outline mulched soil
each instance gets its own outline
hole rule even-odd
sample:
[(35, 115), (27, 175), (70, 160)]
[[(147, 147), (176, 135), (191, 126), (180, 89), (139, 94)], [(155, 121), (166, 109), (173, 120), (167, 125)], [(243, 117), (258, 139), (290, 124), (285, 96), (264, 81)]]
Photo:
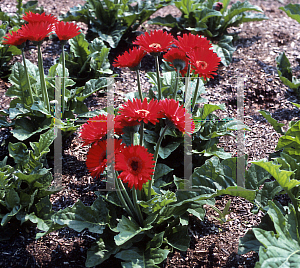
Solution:
[[(300, 46), (299, 24), (290, 18), (282, 11), (278, 9), (282, 4), (274, 0), (249, 1), (261, 7), (269, 18), (268, 21), (246, 23), (229, 31), (238, 33), (239, 39), (235, 42), (236, 50), (233, 56), (233, 62), (227, 67), (221, 66), (216, 77), (207, 84), (207, 93), (202, 96), (213, 104), (225, 103), (227, 110), (218, 113), (221, 118), (236, 116), (237, 90), (237, 78), (242, 78), (244, 82), (244, 108), (245, 112), (244, 121), (252, 130), (245, 133), (245, 151), (250, 161), (266, 157), (275, 149), (279, 136), (262, 116), (257, 112), (263, 109), (271, 112), (274, 118), (286, 124), (291, 120), (299, 120), (300, 112), (289, 102), (297, 102), (296, 98), (290, 90), (282, 84), (277, 74), (275, 58), (284, 50), (292, 65), (294, 72), (299, 73), (300, 68), (296, 60), (299, 56)], [(160, 267), (253, 267), (259, 256), (254, 252), (241, 256), (237, 255), (238, 241), (253, 225), (259, 224), (262, 213), (255, 215), (250, 212), (252, 205), (243, 199), (235, 197), (224, 196), (216, 200), (216, 206), (222, 210), (229, 199), (231, 199), (231, 212), (228, 218), (233, 220), (221, 225), (210, 216), (217, 214), (211, 208), (207, 207), (207, 214), (203, 222), (192, 217), (189, 232), (191, 239), (190, 248), (185, 252), (174, 250)], [(0, 242), (0, 267), (84, 267), (87, 250), (97, 238), (95, 234), (85, 231), (78, 233), (68, 228), (64, 228), (48, 235), (38, 240), (34, 239), (36, 231), (35, 227), (24, 224), (10, 240)], [(89, 206), (97, 196), (93, 193), (103, 187), (103, 182), (91, 178), (85, 166), (85, 161), (88, 148), (83, 146), (75, 132), (63, 147), (63, 167), (62, 184), (66, 188), (51, 198), (54, 210), (58, 210), (72, 205), (79, 199)], [(122, 76), (115, 82), (116, 105), (122, 102), (123, 95), (136, 87), (136, 77), (129, 70), (115, 69)], [(51, 1), (39, 1), (39, 5), (43, 5), (47, 14), (51, 13), (57, 15), (64, 13), (72, 6), (85, 2), (81, 0), (69, 1)], [(60, 47), (57, 40), (49, 40), (44, 45), (45, 68), (49, 67), (60, 52)], [(105, 105), (105, 95), (95, 94), (86, 101), (90, 109), (102, 109)], [(236, 155), (236, 139), (232, 137), (222, 137), (219, 145), (232, 154)], [(4, 96), (9, 84), (7, 80), (0, 79), (1, 109), (9, 107), (10, 99)], [(180, 12), (175, 8), (168, 7), (157, 12), (154, 16), (171, 14), (180, 16)], [(0, 6), (4, 11), (14, 12), (14, 3), (8, 0), (2, 0)], [(97, 267), (120, 267), (120, 262), (116, 259), (112, 258)], [(36, 48), (29, 45), (26, 55), (31, 61), (36, 62)], [(147, 67), (142, 73), (153, 70), (153, 60), (147, 56), (142, 65)], [(0, 134), (1, 142), (10, 136), (9, 131), (3, 130)], [(142, 79), (143, 89), (147, 90), (151, 85), (143, 75)], [(6, 146), (0, 146), (0, 160), (7, 152)], [(145, 23), (141, 30), (159, 28)], [(116, 55), (120, 51), (116, 51), (111, 55)]]

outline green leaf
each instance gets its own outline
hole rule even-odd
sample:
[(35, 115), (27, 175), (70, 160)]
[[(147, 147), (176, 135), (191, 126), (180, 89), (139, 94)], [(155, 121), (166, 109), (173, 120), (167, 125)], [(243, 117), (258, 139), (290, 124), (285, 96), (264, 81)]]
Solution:
[(276, 165), (272, 162), (266, 162), (265, 160), (261, 160), (259, 161), (253, 161), (252, 163), (259, 166), (263, 168), (271, 174), (276, 180), (280, 185), (282, 187), (286, 190), (290, 190), (296, 186), (300, 184), (300, 181), (296, 180), (290, 180), (290, 177), (293, 173), (293, 171), (280, 170), (281, 165)]
[(283, 152), (288, 154), (293, 157), (299, 161), (300, 161), (300, 121), (294, 123), (282, 137), (280, 137), (277, 145), (275, 149), (278, 150), (284, 149)]
[[(179, 147), (180, 143), (178, 142), (172, 142), (168, 143), (165, 147), (160, 146), (158, 152), (159, 155), (162, 159), (166, 159), (169, 155), (170, 156), (173, 151), (174, 151)], [(156, 146), (155, 147), (156, 149)]]
[(139, 204), (143, 207), (143, 211), (147, 214), (149, 214), (154, 213), (158, 211), (162, 208), (166, 206), (171, 203), (173, 203), (177, 201), (177, 199), (174, 192), (167, 191), (165, 194), (159, 195), (154, 196), (153, 198), (147, 201), (140, 201)]
[(283, 10), (288, 16), (295, 20), (299, 23), (300, 23), (300, 4), (291, 4), (291, 3), (283, 7), (279, 7), (279, 9)]
[(188, 225), (184, 226), (179, 225), (178, 226), (174, 226), (171, 230), (167, 230), (169, 231), (167, 235), (166, 234), (167, 243), (173, 247), (181, 251), (186, 251), (188, 248), (190, 244), (190, 238), (188, 234)]
[(117, 246), (121, 246), (122, 245), (130, 240), (143, 232), (144, 230), (151, 229), (151, 226), (147, 228), (141, 228), (134, 220), (130, 220), (126, 217), (123, 214), (122, 216), (122, 220), (121, 218), (116, 228), (116, 231), (120, 233), (114, 237), (114, 240)]
[(168, 15), (164, 17), (158, 16), (148, 21), (148, 24), (152, 24), (157, 25), (164, 26), (172, 28), (178, 27), (180, 19), (172, 16), (173, 15), (169, 14)]
[(43, 134), (41, 134), (41, 135), (38, 142), (30, 142), (30, 146), (33, 148), (34, 152), (34, 156), (39, 158), (43, 155), (49, 152), (50, 150), (49, 148), (50, 146), (53, 142), (56, 136), (54, 129), (51, 129), (49, 130)]
[(250, 12), (245, 12), (243, 15), (242, 19), (238, 22), (242, 23), (246, 22), (257, 21), (268, 20), (269, 18), (263, 14)]
[(101, 238), (94, 244), (92, 246), (87, 252), (87, 257), (85, 265), (87, 267), (93, 267), (100, 264), (106, 260), (112, 255), (118, 253), (119, 249), (115, 244), (113, 238), (114, 237), (109, 237), (109, 239), (103, 239)]
[(222, 105), (205, 104), (204, 105), (202, 109), (200, 117), (195, 117), (195, 120), (205, 120), (208, 116), (210, 114), (215, 111), (220, 109), (223, 110), (226, 108)]
[(292, 238), (291, 233), (296, 233), (295, 225), (296, 213), (294, 208), (290, 203), (289, 208), (294, 217), (284, 217), (282, 213), (271, 200), (269, 203), (270, 208), (268, 213), (274, 222), (277, 234), (275, 235), (273, 231), (268, 231), (257, 228), (254, 228), (253, 231), (255, 236), (263, 245), (263, 247), (260, 247), (259, 254), (259, 261), (255, 267), (297, 267), (299, 263), (300, 253), (299, 239), (299, 235), (297, 233), (297, 240)]
[(73, 206), (60, 211), (54, 215), (53, 214), (52, 220), (56, 223), (62, 225), (66, 225), (71, 228), (80, 233), (83, 229), (88, 228), (90, 232), (102, 234), (108, 219), (108, 211), (104, 202), (102, 198), (98, 198), (93, 204), (92, 206), (85, 206), (80, 200), (76, 202)]
[(128, 27), (119, 25), (115, 27), (113, 27), (115, 28), (108, 33), (110, 34), (106, 34), (99, 30), (97, 33), (98, 33), (99, 38), (100, 38), (104, 41), (105, 41), (109, 44), (111, 48), (116, 48), (120, 41), (123, 35), (127, 29), (127, 28)]
[(16, 164), (26, 164), (29, 160), (29, 152), (26, 145), (20, 142), (16, 142), (18, 143), (9, 143), (8, 147), (9, 153), (10, 156), (13, 157)]
[[(27, 139), (37, 133), (39, 133), (50, 128), (50, 124), (53, 119), (45, 120), (38, 125), (38, 126), (28, 119), (23, 117), (24, 118), (17, 119), (15, 123), (15, 129), (14, 129), (11, 131), (14, 137), (22, 141)], [(38, 129), (35, 129), (35, 127), (38, 127)]]
[(87, 59), (88, 55), (91, 53), (88, 48), (89, 47), (89, 43), (88, 42), (85, 38), (85, 34), (81, 33), (80, 34), (73, 38), (69, 40), (70, 46), (70, 51), (75, 54), (73, 55), (79, 59), (79, 62), (81, 66), (82, 66)]
[(252, 11), (263, 12), (263, 10), (257, 6), (251, 4), (247, 1), (243, 2), (239, 2), (239, 1), (235, 3), (234, 3), (229, 10), (227, 10), (226, 14), (224, 17), (224, 23), (225, 25), (230, 23), (230, 22), (234, 17), (235, 16), (246, 11)]
[(272, 118), (270, 112), (262, 110), (260, 110), (259, 113), (262, 114), (264, 118), (266, 118), (269, 123), (273, 126), (274, 130), (278, 133), (283, 134), (282, 127), (285, 125), (282, 123), (278, 123), (278, 121)]
[(156, 163), (155, 171), (153, 179), (154, 181), (158, 179), (175, 169), (173, 169), (164, 164), (160, 163), (158, 163), (157, 165)]
[(120, 252), (115, 255), (115, 257), (123, 260), (126, 262), (122, 262), (122, 267), (127, 268), (147, 268), (158, 268), (159, 266), (155, 265), (160, 263), (166, 259), (169, 253), (169, 250), (161, 249), (155, 249), (151, 248), (150, 250), (144, 251), (144, 249), (139, 247), (132, 247), (132, 248), (120, 251)]
[(277, 58), (276, 56), (277, 68), (278, 74), (281, 80), (284, 84), (285, 85), (292, 89), (297, 90), (300, 86), (300, 80), (296, 79), (297, 78), (292, 75), (292, 70), (290, 66), (290, 63), (284, 52), (282, 52)]
[(212, 44), (213, 48), (213, 50), (221, 59), (221, 61), (224, 66), (228, 66), (232, 61), (232, 56), (235, 49), (232, 43), (233, 37), (228, 35), (223, 35), (217, 44)]
[(16, 207), (20, 205), (20, 199), (18, 193), (13, 189), (9, 189), (5, 197), (5, 201), (7, 208), (11, 210), (15, 207)]
[(97, 79), (92, 79), (87, 82), (82, 93), (78, 96), (75, 98), (79, 101), (82, 101), (86, 99), (88, 97), (94, 93), (107, 86), (107, 80), (105, 77), (101, 77)]

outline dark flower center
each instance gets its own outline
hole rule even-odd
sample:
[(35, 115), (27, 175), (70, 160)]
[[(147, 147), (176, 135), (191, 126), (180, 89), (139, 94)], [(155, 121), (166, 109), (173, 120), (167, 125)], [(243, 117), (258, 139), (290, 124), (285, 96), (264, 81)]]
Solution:
[(139, 165), (138, 161), (132, 161), (131, 164), (132, 169), (135, 171), (137, 171), (137, 170), (139, 166)]
[(161, 48), (161, 45), (158, 43), (152, 43), (152, 44), (148, 46), (151, 48), (156, 48), (154, 49), (158, 48)]
[(128, 162), (128, 164), (132, 171), (133, 172), (136, 174), (138, 174), (142, 169), (142, 163), (140, 158), (138, 157), (131, 157)]
[(207, 68), (208, 64), (204, 61), (196, 61), (196, 65), (199, 69), (200, 66), (200, 69), (205, 70)]

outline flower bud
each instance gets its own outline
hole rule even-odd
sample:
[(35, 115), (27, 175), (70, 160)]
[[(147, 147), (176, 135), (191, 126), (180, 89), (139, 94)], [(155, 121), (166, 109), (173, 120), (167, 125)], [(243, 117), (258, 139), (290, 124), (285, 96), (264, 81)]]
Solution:
[(213, 8), (214, 10), (219, 11), (223, 8), (223, 3), (221, 2), (216, 2), (215, 4), (214, 2)]

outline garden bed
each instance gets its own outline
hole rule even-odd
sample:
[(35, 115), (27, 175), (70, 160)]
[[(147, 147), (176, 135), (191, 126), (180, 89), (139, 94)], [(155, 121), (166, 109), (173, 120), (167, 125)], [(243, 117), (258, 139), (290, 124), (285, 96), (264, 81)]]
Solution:
[[(266, 157), (275, 150), (279, 135), (258, 111), (263, 110), (269, 111), (275, 119), (287, 125), (288, 121), (300, 119), (300, 112), (289, 102), (297, 102), (296, 98), (288, 87), (284, 86), (278, 77), (275, 58), (284, 50), (296, 73), (300, 70), (296, 60), (299, 56), (300, 46), (299, 24), (290, 18), (282, 11), (277, 9), (284, 4), (271, 0), (249, 1), (261, 7), (270, 19), (266, 21), (245, 23), (240, 27), (230, 28), (230, 32), (239, 32), (239, 38), (234, 43), (236, 50), (233, 55), (233, 61), (228, 67), (220, 66), (217, 72), (217, 76), (209, 81), (206, 88), (207, 92), (203, 97), (208, 99), (209, 104), (225, 104), (227, 109), (218, 114), (220, 118), (231, 117), (236, 117), (237, 90), (236, 86), (238, 77), (242, 77), (244, 81), (244, 96), (245, 124), (250, 127), (252, 131), (245, 131), (245, 152), (248, 156), (249, 161), (258, 160)], [(259, 256), (254, 252), (241, 256), (237, 254), (239, 239), (254, 225), (258, 225), (263, 214), (260, 212), (256, 215), (250, 212), (252, 204), (238, 197), (224, 196), (216, 200), (216, 206), (222, 210), (229, 199), (231, 199), (231, 212), (228, 217), (233, 220), (220, 225), (218, 221), (214, 220), (211, 216), (216, 215), (215, 211), (207, 206), (207, 216), (203, 222), (191, 216), (191, 224), (189, 230), (191, 241), (190, 248), (185, 252), (174, 250), (160, 266), (165, 267), (253, 267)], [(15, 236), (8, 241), (0, 241), (0, 267), (85, 267), (86, 251), (97, 238), (95, 234), (85, 231), (78, 233), (68, 228), (64, 228), (47, 235), (39, 240), (34, 239), (36, 231), (35, 227), (24, 224)], [(82, 147), (82, 142), (79, 138), (78, 133), (74, 133), (63, 147), (63, 164), (62, 185), (66, 188), (50, 197), (55, 211), (72, 205), (79, 199), (86, 205), (91, 205), (96, 198), (95, 192), (104, 186), (100, 180), (92, 178), (86, 168), (85, 163), (88, 147)], [(136, 76), (128, 70), (115, 68), (115, 72), (121, 72), (115, 83), (116, 105), (122, 102), (122, 96), (130, 91), (132, 87), (136, 88)], [(65, 12), (71, 7), (85, 1), (39, 1), (47, 13), (58, 15)], [(85, 101), (90, 110), (105, 108), (106, 103), (105, 94), (94, 94)], [(53, 59), (59, 55), (58, 40), (49, 40), (47, 44), (47, 52), (42, 55), (49, 60), (49, 67)], [(236, 137), (222, 137), (219, 146), (234, 155), (236, 154)], [(1, 109), (8, 107), (10, 99), (4, 96), (9, 84), (7, 80), (0, 78)], [(158, 10), (153, 16), (163, 16), (170, 13), (181, 15), (175, 7)], [(141, 66), (148, 66), (141, 73), (154, 70), (154, 61), (149, 57), (144, 58)], [(112, 258), (97, 267), (122, 267), (117, 259)], [(11, 1), (5, 0), (0, 3), (2, 10), (14, 12)], [(142, 88), (147, 89), (151, 86), (146, 78), (142, 75)], [(160, 27), (150, 25), (146, 22), (140, 30), (148, 30)], [(7, 131), (1, 130), (1, 138), (6, 139), (8, 135)], [(1, 160), (7, 152), (5, 148), (1, 148)], [(31, 50), (27, 50), (26, 56), (35, 55)], [(38, 60), (32, 57), (32, 61)], [(116, 50), (114, 54), (119, 55)]]

